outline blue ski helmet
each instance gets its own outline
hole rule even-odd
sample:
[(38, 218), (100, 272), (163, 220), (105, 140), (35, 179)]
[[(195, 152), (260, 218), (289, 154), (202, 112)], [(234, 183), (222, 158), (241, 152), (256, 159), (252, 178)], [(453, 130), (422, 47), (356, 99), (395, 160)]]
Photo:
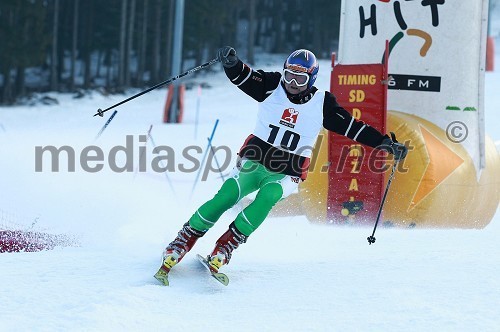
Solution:
[(317, 60), (315, 56), (311, 51), (304, 49), (300, 49), (291, 53), (285, 61), (283, 69), (287, 69), (298, 72), (304, 72), (308, 74), (309, 80), (307, 86), (308, 89), (312, 87), (317, 77), (319, 69), (319, 65)]

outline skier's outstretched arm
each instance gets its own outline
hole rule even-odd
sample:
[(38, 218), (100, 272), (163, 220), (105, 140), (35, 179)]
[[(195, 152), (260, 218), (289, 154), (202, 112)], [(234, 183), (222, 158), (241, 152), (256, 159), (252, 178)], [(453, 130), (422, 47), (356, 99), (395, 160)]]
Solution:
[(218, 50), (217, 56), (223, 65), (225, 73), (232, 83), (248, 95), (257, 101), (260, 102), (264, 101), (278, 86), (282, 75), (278, 72), (266, 72), (262, 70), (254, 70), (246, 64), (241, 61), (236, 55), (236, 51), (231, 46), (225, 46)]
[(347, 137), (355, 141), (371, 147), (381, 149), (393, 154), (397, 160), (405, 159), (407, 153), (407, 149), (404, 145), (392, 140), (388, 135), (385, 135), (362, 121), (358, 120), (351, 116), (351, 114), (339, 105), (334, 95), (326, 91), (323, 107), (323, 125), (326, 129)]

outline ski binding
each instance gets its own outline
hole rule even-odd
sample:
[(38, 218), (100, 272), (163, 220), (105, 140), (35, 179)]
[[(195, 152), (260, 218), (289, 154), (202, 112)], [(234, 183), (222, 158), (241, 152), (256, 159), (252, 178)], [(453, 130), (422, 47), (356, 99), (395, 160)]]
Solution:
[(229, 283), (229, 278), (223, 273), (218, 272), (214, 272), (210, 269), (209, 264), (209, 263), (206, 258), (198, 254), (197, 253), (197, 257), (200, 262), (210, 273), (212, 277), (213, 277), (219, 282), (225, 286), (227, 286)]

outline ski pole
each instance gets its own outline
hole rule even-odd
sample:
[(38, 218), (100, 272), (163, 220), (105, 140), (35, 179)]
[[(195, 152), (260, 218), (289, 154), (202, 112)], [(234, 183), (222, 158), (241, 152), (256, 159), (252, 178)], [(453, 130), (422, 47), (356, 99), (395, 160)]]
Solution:
[(157, 84), (141, 92), (122, 101), (118, 103), (103, 110), (99, 108), (94, 116), (94, 117), (98, 115), (102, 117), (104, 113), (111, 109), (116, 107), (136, 98), (145, 94), (153, 90), (163, 86), (192, 73), (212, 65), (219, 61), (216, 57), (208, 62), (193, 68), (183, 73), (173, 77), (163, 82)]
[(98, 133), (95, 138), (96, 139), (98, 139), (103, 132), (107, 127), (117, 113), (117, 111), (115, 110)]
[(369, 245), (373, 243), (375, 243), (376, 239), (374, 236), (377, 227), (381, 214), (384, 203), (391, 183), (394, 177), (395, 171), (399, 162), (395, 160), (392, 169), (383, 197), (379, 208), (377, 217), (372, 234), (372, 235), (367, 238)]

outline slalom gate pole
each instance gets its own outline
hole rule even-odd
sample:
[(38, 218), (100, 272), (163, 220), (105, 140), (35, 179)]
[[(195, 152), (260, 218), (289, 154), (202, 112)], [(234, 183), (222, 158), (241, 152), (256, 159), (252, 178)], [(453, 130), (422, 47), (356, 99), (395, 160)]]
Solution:
[[(168, 183), (175, 197), (177, 196), (174, 188), (169, 177), (167, 172), (165, 171), (164, 173)], [(149, 139), (151, 142), (153, 146), (153, 148), (156, 148), (157, 146), (150, 132), (149, 135)], [(163, 160), (160, 160), (162, 164), (161, 166), (165, 168), (163, 165)]]
[(94, 116), (94, 117), (98, 115), (102, 118), (103, 114), (111, 109), (123, 104), (145, 94), (153, 90), (163, 86), (172, 82), (178, 79), (188, 75), (197, 71), (203, 69), (212, 65), (219, 61), (216, 57), (208, 62), (193, 68), (183, 73), (173, 77), (163, 82), (157, 84), (141, 92), (122, 101), (118, 103), (103, 110), (99, 108)]
[(98, 133), (95, 138), (97, 140), (110, 123), (117, 113), (117, 111), (115, 110)]
[(376, 239), (374, 236), (381, 214), (389, 188), (394, 177), (395, 171), (399, 162), (395, 160), (392, 169), (383, 197), (381, 203), (379, 207), (377, 218), (374, 227), (372, 234), (372, 235), (367, 238), (369, 245), (373, 243), (375, 243)]
[[(145, 148), (140, 151), (139, 160), (139, 164), (135, 169), (134, 174), (134, 178), (135, 178), (137, 174), (140, 167), (141, 160), (143, 159), (144, 155)], [(144, 147), (148, 146), (147, 145), (148, 140), (151, 136), (151, 132), (153, 125), (151, 124), (147, 132), (146, 136), (146, 140), (144, 143)]]
[(219, 163), (214, 151), (214, 149), (211, 143), (210, 138), (207, 137), (208, 142), (213, 156), (214, 158), (221, 177), (223, 183), (225, 180), (225, 178), (223, 174)]
[(206, 157), (210, 147), (211, 147), (211, 143), (213, 139), (215, 132), (219, 122), (219, 119), (217, 119), (214, 125), (211, 135), (208, 139), (208, 143), (203, 156), (202, 161), (200, 165), (200, 168), (198, 172), (195, 180), (193, 184), (192, 190), (190, 195), (190, 199), (191, 198), (193, 194), (200, 175), (203, 168), (201, 167), (204, 165)]

